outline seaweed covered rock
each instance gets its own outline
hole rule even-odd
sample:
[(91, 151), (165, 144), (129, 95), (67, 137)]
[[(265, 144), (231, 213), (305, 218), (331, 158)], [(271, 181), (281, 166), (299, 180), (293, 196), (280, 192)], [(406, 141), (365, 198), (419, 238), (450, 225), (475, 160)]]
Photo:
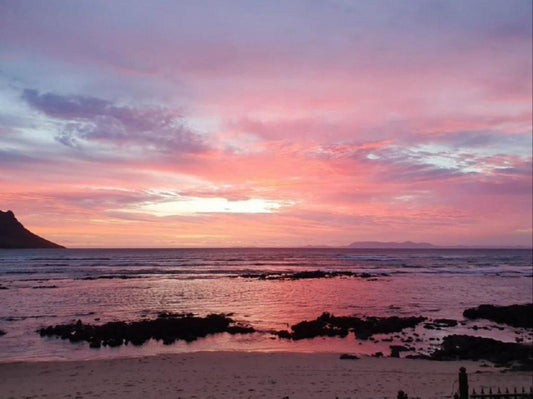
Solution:
[(468, 308), (463, 313), (463, 317), (470, 319), (485, 319), (508, 325), (515, 327), (533, 328), (533, 304), (520, 304), (505, 306), (499, 306), (484, 304), (474, 308)]
[(426, 319), (425, 317), (368, 317), (362, 318), (355, 316), (342, 316), (338, 317), (326, 312), (314, 320), (308, 321), (303, 321), (291, 326), (291, 332), (287, 331), (279, 331), (275, 333), (278, 337), (296, 340), (321, 336), (334, 336), (345, 337), (352, 331), (358, 339), (369, 339), (373, 334), (399, 332), (406, 328), (415, 326)]
[(380, 276), (388, 276), (384, 273), (377, 274), (359, 273), (348, 271), (332, 271), (313, 270), (309, 271), (287, 272), (272, 272), (256, 274), (252, 273), (239, 275), (240, 277), (245, 278), (264, 280), (291, 280), (314, 279), (332, 278), (341, 277), (364, 278), (366, 279), (373, 278)]
[(451, 335), (444, 338), (440, 348), (430, 355), (431, 360), (487, 360), (499, 364), (508, 364), (512, 362), (517, 361), (523, 364), (533, 364), (533, 347), (530, 345), (503, 342), (492, 339), (465, 335)]
[(167, 345), (179, 340), (190, 342), (207, 335), (225, 332), (232, 334), (248, 334), (256, 331), (250, 326), (235, 325), (233, 320), (224, 314), (211, 314), (205, 317), (200, 317), (189, 314), (174, 314), (162, 313), (156, 319), (131, 322), (109, 322), (102, 325), (83, 324), (80, 319), (75, 323), (45, 327), (37, 331), (42, 336), (55, 336), (64, 339), (68, 339), (72, 342), (88, 342), (91, 348), (98, 348), (102, 346), (114, 347), (130, 343), (134, 345), (141, 345), (152, 338), (162, 342)]

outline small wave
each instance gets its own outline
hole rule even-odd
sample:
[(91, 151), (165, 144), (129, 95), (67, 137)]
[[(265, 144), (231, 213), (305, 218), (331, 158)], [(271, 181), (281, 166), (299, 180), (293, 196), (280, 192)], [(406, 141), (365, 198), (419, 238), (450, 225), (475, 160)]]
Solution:
[(341, 259), (355, 260), (364, 261), (374, 261), (378, 262), (391, 261), (399, 261), (404, 260), (401, 258), (393, 257), (385, 255), (338, 255), (337, 257)]
[(84, 258), (78, 257), (56, 257), (58, 258), (50, 257), (35, 257), (33, 258), (29, 258), (30, 261), (68, 261), (93, 260), (108, 261), (112, 259), (113, 258), (103, 257), (82, 257)]

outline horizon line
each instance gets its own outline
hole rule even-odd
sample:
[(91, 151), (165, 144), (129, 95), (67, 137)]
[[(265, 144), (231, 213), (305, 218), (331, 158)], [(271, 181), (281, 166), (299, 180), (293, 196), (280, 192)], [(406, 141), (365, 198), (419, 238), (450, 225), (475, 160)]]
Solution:
[(83, 249), (125, 250), (126, 249), (151, 250), (160, 249), (158, 250), (195, 249), (340, 249), (363, 250), (416, 250), (465, 249), (481, 249), (502, 250), (506, 249), (529, 250), (533, 250), (533, 246), (521, 245), (509, 245), (505, 246), (491, 245), (432, 245), (432, 247), (361, 247), (350, 247), (349, 245), (341, 246), (316, 245), (294, 246), (206, 246), (160, 247), (127, 247), (79, 246), (59, 248), (0, 248), (1, 249), (57, 249), (61, 250), (68, 249), (78, 250)]

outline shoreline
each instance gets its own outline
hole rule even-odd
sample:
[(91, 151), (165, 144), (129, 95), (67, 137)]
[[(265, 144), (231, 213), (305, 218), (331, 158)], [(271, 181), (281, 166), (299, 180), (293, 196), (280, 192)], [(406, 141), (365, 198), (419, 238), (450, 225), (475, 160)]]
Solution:
[(156, 355), (133, 358), (122, 358), (99, 360), (18, 361), (0, 364), (0, 398), (39, 397), (58, 397), (92, 398), (101, 397), (128, 398), (134, 397), (153, 398), (217, 398), (221, 397), (240, 398), (327, 398), (331, 397), (350, 398), (395, 398), (400, 389), (411, 397), (432, 398), (452, 397), (457, 387), (457, 374), (460, 367), (466, 367), (469, 377), (470, 388), (530, 388), (532, 372), (504, 372), (486, 362), (462, 361), (433, 361), (414, 359), (379, 358), (363, 357), (357, 360), (341, 360), (338, 353), (244, 352), (194, 352), (190, 353)]

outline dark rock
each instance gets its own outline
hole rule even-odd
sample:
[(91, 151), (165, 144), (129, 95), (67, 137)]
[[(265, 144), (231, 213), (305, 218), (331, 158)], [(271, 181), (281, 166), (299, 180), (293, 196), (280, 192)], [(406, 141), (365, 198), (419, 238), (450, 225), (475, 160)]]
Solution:
[(263, 280), (289, 280), (312, 279), (344, 277), (364, 278), (367, 279), (373, 277), (373, 278), (377, 277), (368, 273), (358, 273), (347, 271), (328, 271), (316, 270), (314, 271), (288, 272), (283, 273), (275, 272), (256, 274), (243, 274), (239, 277)]
[(469, 319), (485, 319), (508, 325), (515, 327), (533, 328), (533, 304), (529, 303), (530, 304), (521, 304), (506, 306), (497, 306), (484, 304), (477, 307), (467, 309), (463, 312), (463, 316)]
[(409, 348), (399, 345), (391, 345), (390, 347), (391, 353), (391, 357), (395, 358), (399, 358), (399, 356), (400, 352), (405, 351), (409, 351)]
[(398, 391), (397, 395), (397, 399), (408, 399), (408, 395), (403, 391), (401, 390), (399, 391)]
[(0, 290), (7, 290), (8, 288), (9, 287), (1, 286), (0, 284)]
[(413, 327), (426, 319), (423, 317), (370, 317), (362, 318), (355, 316), (344, 316), (338, 317), (326, 312), (313, 321), (303, 321), (292, 326), (291, 327), (292, 332), (278, 332), (276, 335), (281, 338), (289, 338), (296, 340), (321, 336), (336, 336), (343, 337), (347, 336), (350, 332), (354, 332), (356, 338), (365, 340), (371, 337), (375, 334), (384, 334), (402, 331), (404, 328)]
[(383, 353), (381, 352), (374, 352), (376, 353), (372, 354), (372, 357), (381, 358), (383, 357)]
[(0, 331), (0, 336), (2, 336), (6, 334), (5, 331), (1, 330)]
[(421, 354), (409, 354), (411, 355), (406, 355), (405, 358), (410, 359), (418, 359), (427, 360), (431, 360), (430, 356), (425, 355)]
[(175, 343), (176, 339), (175, 337), (171, 336), (166, 336), (168, 337), (163, 337), (163, 341), (162, 339), (164, 345), (169, 345)]
[(297, 340), (307, 338), (313, 338), (319, 336), (327, 336), (331, 337), (338, 336), (345, 337), (348, 333), (348, 329), (329, 323), (325, 320), (319, 318), (312, 321), (303, 321), (292, 326), (291, 325), (292, 332), (291, 337), (293, 340)]
[(503, 342), (492, 339), (463, 335), (452, 335), (444, 337), (440, 348), (431, 354), (431, 359), (436, 360), (485, 360), (500, 364), (509, 364), (515, 361), (531, 366), (533, 365), (533, 347), (530, 345)]
[(17, 248), (65, 248), (36, 235), (25, 228), (16, 218), (12, 211), (5, 211), (7, 212), (0, 211), (0, 248), (16, 249)]
[(34, 286), (31, 288), (36, 289), (53, 289), (58, 287), (55, 285), (42, 285), (40, 286)]
[(292, 337), (290, 332), (286, 330), (280, 330), (273, 333), (278, 336), (280, 338), (287, 339), (291, 339), (291, 337)]
[(357, 360), (360, 358), (355, 355), (351, 354), (341, 354), (340, 357), (340, 359), (345, 360)]
[(144, 320), (127, 323), (123, 322), (109, 322), (102, 325), (95, 325), (85, 324), (80, 320), (72, 324), (59, 325), (42, 328), (38, 331), (41, 336), (54, 336), (69, 340), (74, 343), (84, 341), (89, 342), (91, 348), (97, 348), (102, 345), (112, 347), (130, 343), (136, 346), (141, 345), (152, 338), (162, 342), (167, 345), (179, 340), (190, 342), (207, 335), (225, 332), (233, 334), (248, 334), (256, 331), (251, 327), (233, 324), (233, 320), (223, 314), (211, 314), (205, 317), (198, 317), (191, 314), (161, 314), (158, 318), (151, 320)]
[(250, 334), (256, 332), (256, 331), (253, 327), (249, 326), (248, 326), (234, 325), (236, 326), (231, 326), (227, 327), (226, 332), (233, 335), (238, 334)]

